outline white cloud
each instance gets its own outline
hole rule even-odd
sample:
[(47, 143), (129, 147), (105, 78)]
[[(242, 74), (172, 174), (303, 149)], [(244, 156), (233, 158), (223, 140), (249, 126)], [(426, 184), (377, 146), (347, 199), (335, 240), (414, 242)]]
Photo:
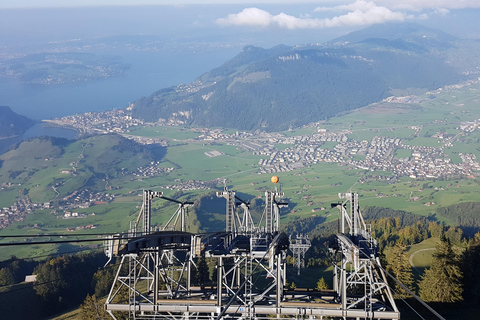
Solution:
[(360, 26), (391, 21), (403, 21), (407, 18), (403, 12), (395, 12), (385, 7), (381, 7), (370, 1), (358, 0), (354, 3), (349, 5), (342, 5), (331, 8), (317, 8), (315, 12), (332, 10), (341, 11), (349, 11), (348, 13), (330, 18), (319, 19), (306, 16), (300, 18), (283, 13), (277, 15), (273, 15), (264, 10), (256, 8), (247, 8), (237, 14), (231, 14), (224, 18), (217, 19), (217, 23), (224, 26), (254, 26), (261, 27), (274, 26), (289, 29), (324, 28), (346, 26)]
[(228, 14), (227, 18), (223, 18), (217, 19), (217, 23), (221, 25), (238, 25), (257, 26), (261, 26), (265, 27), (271, 24), (273, 20), (273, 16), (269, 12), (256, 8), (247, 8), (237, 14)]
[(236, 14), (231, 14), (224, 18), (217, 19), (217, 23), (221, 25), (228, 26), (232, 25), (237, 26), (248, 26), (265, 27), (275, 25), (289, 29), (322, 27), (325, 24), (321, 20), (308, 18), (299, 18), (283, 13), (277, 15), (273, 15), (268, 12), (267, 11), (252, 7), (253, 8), (247, 8)]
[(293, 16), (285, 14), (286, 13), (280, 13), (272, 18), (272, 22), (277, 24), (278, 26), (289, 29), (308, 28), (313, 28), (320, 27), (321, 23), (321, 21), (315, 19), (307, 18), (297, 18)]
[(444, 16), (448, 15), (450, 12), (451, 11), (445, 8), (436, 8), (434, 11), (435, 14), (438, 14)]
[(385, 7), (380, 7), (371, 2), (359, 0), (350, 5), (340, 6), (335, 7), (336, 10), (349, 11), (347, 14), (336, 16), (330, 19), (325, 19), (328, 27), (349, 26), (365, 25), (388, 22), (389, 21), (405, 21), (405, 14), (401, 12), (395, 12)]
[(426, 20), (430, 17), (426, 14), (421, 14), (415, 18), (418, 20)]
[(376, 6), (375, 3), (371, 2), (372, 1), (357, 0), (357, 1), (351, 4), (334, 6), (335, 7), (318, 7), (313, 10), (316, 12), (339, 11), (364, 11)]
[[(341, 4), (328, 7), (324, 6), (318, 7), (314, 9), (314, 13), (323, 13), (323, 18), (315, 18), (308, 14), (304, 14), (297, 17), (284, 13), (274, 15), (267, 11), (255, 7), (247, 8), (236, 14), (231, 14), (224, 18), (217, 19), (217, 23), (224, 26), (244, 26), (267, 27), (272, 26), (289, 29), (324, 28), (328, 28), (346, 26), (362, 26), (387, 22), (392, 21), (419, 20), (427, 19), (433, 15), (441, 15), (445, 16), (449, 14), (450, 10), (466, 8), (480, 8), (480, 0), (404, 0), (400, 1), (396, 0), (357, 0), (349, 4)], [(330, 3), (340, 3), (347, 0), (331, 0)]]
[(321, 20), (306, 17), (302, 18), (299, 18), (283, 13), (277, 15), (273, 15), (266, 11), (254, 7), (252, 8), (247, 8), (237, 14), (231, 14), (224, 18), (217, 19), (217, 23), (221, 25), (228, 26), (232, 25), (237, 26), (250, 26), (265, 27), (275, 25), (280, 27), (289, 29), (310, 28), (317, 28), (325, 26), (325, 22)]
[(476, 8), (480, 8), (480, 1), (476, 0), (404, 0), (400, 1), (396, 0), (376, 0), (376, 3), (384, 6), (394, 10), (399, 9), (415, 10), (428, 9), (435, 9), (439, 8), (452, 9)]

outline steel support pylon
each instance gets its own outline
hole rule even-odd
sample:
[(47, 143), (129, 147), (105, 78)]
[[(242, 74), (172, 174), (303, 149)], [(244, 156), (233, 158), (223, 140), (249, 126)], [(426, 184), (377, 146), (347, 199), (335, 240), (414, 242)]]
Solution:
[[(253, 221), (249, 211), (249, 202), (237, 198), (234, 192), (226, 189), (216, 194), (227, 201), (226, 212), (227, 216), (226, 231), (205, 235), (195, 235), (185, 232), (184, 213), (181, 209), (188, 203), (166, 198), (162, 195), (158, 197), (179, 203), (179, 208), (166, 225), (172, 222), (171, 226), (158, 232), (147, 231), (144, 226), (138, 236), (126, 241), (115, 237), (105, 242), (117, 248), (108, 248), (107, 253), (119, 256), (119, 265), (105, 306), (108, 313), (115, 319), (117, 313), (128, 314), (129, 319), (216, 319), (277, 319), (284, 318), (307, 319), (399, 319), (400, 315), (396, 307), (382, 269), (375, 266), (379, 263), (375, 241), (367, 230), (358, 206), (358, 194), (340, 194), (341, 199), (347, 199), (339, 206), (342, 213), (341, 224), (336, 243), (332, 250), (338, 260), (334, 264), (334, 290), (298, 290), (286, 288), (286, 255), (290, 245), (290, 238), (279, 230), (280, 208), (288, 204), (277, 201), (284, 195), (276, 191), (265, 191), (265, 207), (260, 221)], [(215, 264), (215, 276), (212, 283), (199, 287), (192, 286), (192, 276), (197, 269), (198, 256)], [(301, 253), (307, 250), (307, 237), (300, 237)], [(148, 226), (148, 222), (141, 214), (135, 226), (141, 221)], [(142, 214), (149, 211), (150, 204), (142, 206)], [(153, 197), (145, 197), (144, 201), (150, 202)]]
[(290, 249), (292, 252), (295, 259), (295, 261), (297, 268), (297, 275), (300, 275), (300, 270), (305, 267), (305, 254), (311, 246), (311, 242), (308, 237), (308, 235), (299, 234), (294, 238), (293, 239), (290, 235)]
[(337, 300), (341, 305), (346, 314), (341, 317), (344, 319), (351, 318), (347, 315), (349, 310), (363, 310), (364, 314), (361, 318), (368, 319), (374, 319), (384, 310), (388, 310), (392, 315), (390, 319), (399, 319), (400, 315), (382, 268), (378, 256), (378, 244), (369, 232), (360, 211), (357, 193), (342, 193), (338, 196), (345, 201), (338, 205), (341, 212), (340, 230), (337, 236), (337, 243), (330, 248), (334, 255), (334, 289), (338, 296)]

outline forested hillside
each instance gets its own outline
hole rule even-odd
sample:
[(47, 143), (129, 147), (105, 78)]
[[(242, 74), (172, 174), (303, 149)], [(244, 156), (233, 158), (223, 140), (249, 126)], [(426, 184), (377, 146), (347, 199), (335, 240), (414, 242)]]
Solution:
[[(102, 268), (106, 261), (106, 256), (102, 252), (71, 256), (53, 257), (43, 261), (21, 260), (14, 257), (8, 261), (3, 261), (0, 265), (0, 294), (4, 302), (0, 304), (0, 312), (5, 319), (46, 319), (57, 313), (79, 305), (88, 294), (98, 293), (103, 296), (107, 293), (102, 288), (110, 285), (113, 269), (112, 265)], [(36, 274), (36, 283), (21, 283), (29, 274)], [(25, 303), (28, 303), (28, 308), (25, 308)]]
[(4, 138), (19, 135), (25, 132), (29, 128), (34, 125), (34, 121), (24, 116), (19, 115), (14, 112), (8, 107), (4, 106), (0, 106), (0, 138)]
[[(203, 74), (193, 83), (160, 90), (135, 102), (132, 111), (134, 116), (142, 119), (164, 122), (174, 121), (201, 126), (216, 126), (250, 130), (278, 131), (325, 119), (381, 100), (392, 95), (392, 89), (421, 88), (426, 91), (465, 80), (466, 68), (473, 68), (478, 64), (478, 59), (467, 50), (465, 42), (443, 33), (414, 24), (388, 25), (380, 34), (375, 28), (369, 28), (323, 45), (305, 45), (293, 47), (281, 46), (265, 49), (248, 46), (236, 57), (210, 72)], [(467, 67), (465, 61), (472, 62)]]
[(438, 208), (437, 213), (441, 216), (448, 218), (457, 226), (462, 228), (464, 231), (470, 235), (480, 231), (480, 203), (476, 202), (465, 202), (456, 204), (446, 207)]

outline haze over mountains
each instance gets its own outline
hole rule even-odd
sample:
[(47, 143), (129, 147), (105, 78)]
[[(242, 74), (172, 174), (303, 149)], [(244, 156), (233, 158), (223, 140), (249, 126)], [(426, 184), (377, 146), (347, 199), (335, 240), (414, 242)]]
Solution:
[(401, 90), (406, 94), (413, 88), (419, 88), (425, 91), (460, 82), (477, 76), (480, 62), (473, 53), (480, 47), (480, 42), (460, 39), (440, 31), (414, 24), (405, 23), (399, 24), (393, 23), (380, 26), (376, 25), (320, 45), (301, 45), (293, 47), (281, 45), (268, 49), (251, 46), (244, 47), (240, 54), (220, 66), (200, 76), (193, 83), (158, 90), (150, 96), (134, 101), (133, 116), (150, 121), (166, 122), (172, 119), (186, 124), (211, 127), (226, 127), (247, 130), (277, 131), (300, 126), (308, 123), (327, 119), (332, 116), (376, 102), (392, 95), (392, 90)]
[[(464, 40), (435, 29), (412, 23), (392, 23), (380, 25), (374, 25), (322, 44), (289, 46), (279, 45), (266, 49), (251, 45), (245, 46), (238, 55), (219, 66), (199, 76), (194, 82), (161, 89), (147, 97), (141, 98), (133, 103), (132, 116), (151, 122), (170, 122), (209, 127), (222, 127), (249, 130), (279, 131), (326, 119), (381, 100), (393, 94), (406, 95), (412, 92), (423, 92), (477, 77), (480, 61), (474, 54), (480, 49), (480, 42), (473, 40)], [(3, 137), (20, 134), (20, 131), (12, 131), (11, 123), (5, 123)]]

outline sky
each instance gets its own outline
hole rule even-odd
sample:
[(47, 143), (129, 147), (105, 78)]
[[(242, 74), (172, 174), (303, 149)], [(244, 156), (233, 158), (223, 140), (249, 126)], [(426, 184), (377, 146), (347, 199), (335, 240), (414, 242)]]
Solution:
[[(136, 5), (172, 5), (172, 0), (2, 0), (0, 3), (0, 8), (21, 8), (44, 7), (62, 7), (83, 6)], [(400, 1), (396, 0), (378, 0), (377, 3), (383, 6), (391, 8), (445, 8), (449, 9), (468, 8), (472, 7), (476, 8), (480, 7), (479, 0), (404, 0)], [(258, 1), (248, 0), (175, 0), (175, 5), (192, 4), (244, 4), (248, 5), (257, 4), (263, 4), (268, 3), (273, 4), (290, 3), (288, 4), (311, 3), (328, 6), (341, 5), (352, 3), (352, 1), (338, 0), (301, 0), (297, 1), (289, 0), (262, 0)]]
[(124, 35), (152, 35), (180, 39), (195, 37), (201, 41), (233, 41), (268, 47), (281, 43), (291, 45), (306, 43), (324, 42), (371, 25), (392, 22), (415, 22), (466, 38), (480, 38), (480, 0), (472, 0), (300, 0), (292, 3), (292, 0), (175, 0), (175, 6), (168, 0), (0, 0), (0, 43), (25, 43), (32, 41), (56, 41), (79, 38), (83, 39)]
[[(97, 6), (127, 6), (150, 5), (172, 5), (172, 0), (2, 0), (0, 3), (0, 8), (22, 8), (45, 7), (74, 7)], [(417, 9), (424, 8), (444, 8), (449, 9), (472, 8), (480, 8), (480, 2), (477, 0), (404, 0), (400, 1), (396, 0), (377, 0), (376, 3), (387, 8)], [(315, 3), (322, 7), (331, 7), (353, 3), (353, 1), (339, 0), (300, 0), (296, 1), (290, 0), (261, 0), (257, 1), (249, 0), (175, 0), (175, 5), (198, 4), (243, 4), (251, 6), (255, 4), (292, 4)]]
[[(323, 43), (375, 24), (381, 27), (382, 22), (413, 22), (444, 31), (459, 37), (480, 39), (480, 0), (285, 0), (89, 0), (0, 0), (0, 61), (40, 52), (83, 52), (118, 57), (134, 64), (145, 54), (163, 54), (179, 75), (180, 81), (186, 83), (200, 74), (220, 65), (238, 54), (244, 46), (249, 45), (268, 48), (281, 44), (293, 46)], [(152, 63), (146, 63), (153, 76), (166, 74), (164, 65), (155, 60), (157, 68), (152, 68)], [(191, 73), (186, 67), (185, 58), (194, 61)], [(0, 98), (10, 91), (16, 94), (14, 90), (3, 89), (0, 85)], [(15, 107), (16, 96), (9, 101), (0, 103)], [(141, 65), (138, 69), (140, 74), (145, 71)], [(25, 96), (19, 88), (17, 96)], [(172, 57), (178, 58), (176, 64), (171, 61)], [(157, 83), (155, 89), (165, 85)], [(137, 95), (145, 95), (151, 92), (142, 92)], [(132, 66), (130, 74), (137, 70)]]
[[(286, 0), (263, 0), (259, 1), (229, 0), (176, 0), (173, 6), (171, 0), (42, 0), (0, 0), (0, 9), (7, 9), (16, 8), (21, 9), (44, 8), (70, 8), (87, 7), (159, 5), (181, 8), (190, 5), (220, 4), (241, 6), (239, 10), (226, 13), (225, 15), (212, 18), (216, 25), (220, 27), (253, 27), (264, 28), (273, 27), (281, 29), (323, 29), (353, 26), (367, 26), (373, 24), (388, 22), (420, 21), (435, 17), (445, 17), (460, 9), (467, 9), (480, 8), (480, 0), (367, 0), (316, 0), (303, 0), (298, 1)], [(304, 12), (295, 12), (293, 3), (297, 5), (302, 4), (309, 4), (312, 8)], [(264, 6), (285, 4), (285, 9), (281, 11), (271, 12)]]
[(441, 0), (404, 0), (400, 1), (382, 0), (371, 1), (367, 0), (356, 0), (351, 2), (345, 1), (338, 1), (332, 2), (316, 1), (317, 6), (310, 12), (297, 16), (284, 12), (273, 14), (257, 7), (247, 7), (239, 12), (230, 14), (216, 20), (217, 24), (224, 26), (251, 26), (264, 27), (275, 26), (284, 29), (323, 29), (350, 26), (365, 26), (388, 22), (398, 22), (427, 20), (432, 17), (447, 17), (452, 10), (480, 8), (480, 1), (476, 0), (445, 1)]

